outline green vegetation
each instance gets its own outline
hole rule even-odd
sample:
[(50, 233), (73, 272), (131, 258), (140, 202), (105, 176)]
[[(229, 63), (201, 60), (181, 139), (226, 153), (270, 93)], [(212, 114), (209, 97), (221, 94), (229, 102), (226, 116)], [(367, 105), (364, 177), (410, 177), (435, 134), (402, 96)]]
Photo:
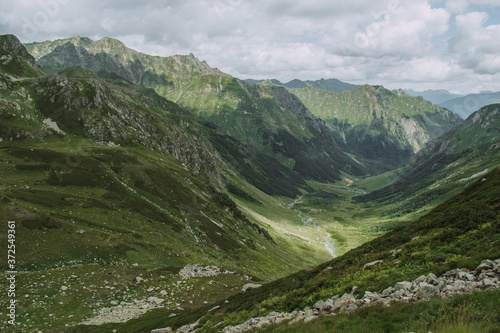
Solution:
[(360, 202), (401, 203), (389, 214), (398, 214), (416, 210), (437, 199), (441, 202), (452, 195), (464, 189), (466, 185), (479, 178), (496, 167), (500, 162), (500, 138), (499, 134), (500, 122), (498, 115), (500, 105), (496, 104), (482, 108), (466, 121), (427, 146), (413, 159), (398, 180), (389, 185), (365, 195), (359, 196), (356, 200)]
[[(19, 277), (19, 321), (23, 330), (90, 332), (128, 331), (137, 332), (168, 326), (177, 328), (201, 318), (202, 331), (211, 331), (274, 311), (290, 311), (314, 304), (319, 299), (350, 291), (355, 284), (362, 291), (379, 291), (397, 282), (431, 272), (438, 274), (455, 267), (474, 267), (483, 259), (500, 257), (499, 155), (497, 106), (486, 107), (458, 128), (423, 149), (406, 168), (392, 170), (424, 143), (422, 132), (431, 137), (455, 121), (455, 117), (423, 101), (377, 87), (359, 87), (349, 105), (360, 104), (373, 112), (327, 119), (327, 124), (314, 117), (299, 99), (281, 87), (252, 85), (224, 74), (192, 56), (151, 57), (126, 48), (121, 42), (107, 38), (95, 42), (81, 37), (28, 46), (48, 71), (64, 69), (59, 74), (43, 75), (17, 39), (2, 36), (0, 44), (9, 60), (0, 65), (0, 220), (16, 220)], [(352, 317), (323, 318), (310, 327), (321, 329), (322, 325), (355, 330), (364, 320), (372, 331), (457, 329), (469, 318), (468, 330), (496, 330), (498, 322), (497, 301), (478, 295), (415, 305), (398, 305), (393, 309), (369, 308)], [(99, 326), (79, 325), (105, 308), (146, 300), (153, 295), (163, 297), (165, 308), (156, 309), (125, 323), (108, 323)], [(179, 272), (186, 264), (218, 265), (222, 275), (180, 281)], [(62, 60), (77, 47), (94, 66), (92, 72)], [(401, 130), (388, 130), (392, 115), (415, 130), (409, 142)], [(251, 281), (265, 286), (240, 294), (241, 286)], [(394, 156), (392, 165), (368, 155), (374, 152), (380, 157)], [(380, 265), (363, 270), (365, 263), (383, 259)], [(477, 300), (478, 306), (460, 305), (463, 300)], [(113, 60), (118, 53), (131, 62), (121, 63)], [(474, 319), (480, 315), (490, 320), (490, 325)], [(353, 136), (360, 145), (347, 146)], [(7, 281), (2, 274), (0, 284), (4, 290)], [(331, 130), (349, 124), (349, 130)], [(9, 300), (0, 298), (0, 308)], [(303, 324), (292, 329), (306, 329)]]
[(315, 115), (326, 121), (329, 127), (341, 133), (352, 152), (369, 160), (378, 162), (380, 170), (385, 171), (405, 165), (411, 156), (423, 148), (429, 140), (439, 137), (461, 121), (460, 117), (453, 113), (421, 98), (412, 97), (400, 90), (391, 92), (382, 87), (364, 85), (353, 90), (336, 93), (310, 87), (298, 89), (291, 89), (311, 111)]
[[(358, 286), (360, 295), (366, 290), (379, 292), (398, 281), (411, 280), (423, 274), (434, 273), (438, 275), (450, 269), (459, 267), (474, 268), (484, 259), (500, 257), (500, 252), (495, 244), (500, 243), (500, 167), (484, 176), (484, 181), (478, 181), (454, 198), (438, 206), (428, 214), (406, 227), (400, 228), (361, 246), (340, 257), (313, 268), (270, 283), (261, 288), (250, 291), (241, 296), (232, 297), (229, 304), (221, 304), (221, 309), (202, 318), (202, 324), (207, 330), (222, 320), (227, 324), (236, 324), (252, 317), (261, 316), (273, 311), (291, 311), (309, 306), (320, 299), (350, 291), (353, 286)], [(362, 270), (365, 263), (383, 259), (383, 263), (371, 269)], [(434, 316), (435, 325), (442, 328), (444, 324)], [(369, 309), (362, 312), (376, 315), (378, 310)], [(395, 259), (391, 250), (402, 249)], [(390, 316), (390, 312), (381, 316)], [(170, 324), (167, 320), (163, 326)], [(482, 306), (493, 307), (493, 304)], [(438, 304), (443, 301), (434, 301)], [(392, 313), (397, 316), (397, 311)]]
[(406, 332), (425, 333), (429, 332), (442, 333), (451, 333), (468, 332), (473, 333), (496, 332), (500, 331), (500, 316), (498, 312), (500, 305), (500, 291), (491, 291), (476, 294), (459, 296), (449, 299), (438, 299), (423, 303), (411, 304), (402, 303), (393, 305), (386, 310), (380, 306), (361, 309), (353, 315), (343, 314), (332, 317), (325, 316), (308, 324), (301, 323), (290, 326), (286, 324), (272, 326), (259, 330), (259, 332), (365, 332), (385, 333), (394, 332)]

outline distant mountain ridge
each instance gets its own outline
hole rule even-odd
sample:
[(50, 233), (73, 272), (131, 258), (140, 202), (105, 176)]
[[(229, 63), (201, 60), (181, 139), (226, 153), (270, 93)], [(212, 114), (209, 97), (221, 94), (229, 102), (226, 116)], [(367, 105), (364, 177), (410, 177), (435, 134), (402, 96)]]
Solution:
[(266, 80), (258, 80), (248, 79), (245, 81), (252, 83), (257, 84), (269, 82), (275, 85), (277, 85), (292, 89), (306, 88), (306, 87), (310, 86), (317, 89), (320, 89), (332, 92), (341, 92), (356, 89), (358, 85), (347, 83), (334, 78), (328, 79), (323, 79), (318, 80), (309, 80), (303, 81), (298, 79), (294, 79), (286, 83), (283, 83), (278, 80), (274, 79)]
[(453, 94), (446, 90), (428, 90), (421, 92), (408, 89), (406, 92), (413, 96), (421, 96), (430, 101), (440, 106), (448, 109), (460, 115), (463, 119), (467, 119), (472, 113), (485, 106), (493, 104), (500, 103), (500, 92), (484, 92), (472, 94)]
[(280, 90), (239, 80), (208, 66), (206, 62), (199, 61), (194, 55), (184, 56), (158, 57), (146, 55), (128, 48), (119, 41), (109, 38), (93, 41), (87, 38), (76, 37), (70, 39), (48, 42), (27, 44), (27, 49), (39, 58), (37, 62), (48, 74), (78, 65), (99, 75), (100, 71), (112, 72), (140, 86), (153, 89), (160, 95), (185, 107), (195, 114), (215, 124), (225, 133), (239, 140), (258, 152), (263, 153), (275, 159), (284, 166), (298, 173), (303, 177), (324, 181), (340, 180), (343, 172), (350, 174), (359, 175), (366, 173), (369, 169), (346, 155), (350, 151), (343, 143), (340, 137), (327, 128), (323, 122), (315, 117), (292, 95), (284, 89)]
[(460, 94), (455, 94), (448, 91), (444, 89), (436, 90), (431, 89), (423, 91), (416, 91), (412, 89), (405, 89), (406, 92), (412, 96), (416, 97), (421, 96), (427, 100), (439, 105), (444, 102), (448, 101), (448, 100), (465, 96), (466, 95)]
[(454, 98), (438, 104), (439, 105), (455, 112), (465, 119), (471, 115), (475, 111), (485, 106), (493, 104), (500, 103), (500, 92), (489, 92), (485, 93), (472, 94), (461, 97)]
[(340, 93), (333, 93), (310, 87), (298, 89), (291, 89), (315, 115), (326, 121), (329, 126), (342, 134), (347, 145), (353, 148), (357, 154), (384, 164), (389, 168), (405, 165), (410, 157), (421, 149), (432, 139), (440, 136), (462, 121), (456, 114), (421, 98), (413, 97), (401, 90), (390, 91), (380, 86), (363, 85), (353, 90)]
[[(186, 56), (156, 57), (147, 55), (128, 48), (121, 41), (106, 37), (96, 41), (83, 37), (74, 37), (60, 40), (25, 44), (26, 48), (36, 59), (39, 66), (47, 73), (55, 73), (69, 67), (78, 66), (93, 71), (106, 70), (121, 76), (133, 83), (144, 86), (155, 84), (169, 85), (180, 76), (173, 77), (176, 73), (180, 75), (206, 75), (210, 74), (219, 75), (226, 75), (217, 69), (211, 68), (205, 61), (200, 61), (192, 54)], [(169, 76), (165, 73), (173, 73)]]

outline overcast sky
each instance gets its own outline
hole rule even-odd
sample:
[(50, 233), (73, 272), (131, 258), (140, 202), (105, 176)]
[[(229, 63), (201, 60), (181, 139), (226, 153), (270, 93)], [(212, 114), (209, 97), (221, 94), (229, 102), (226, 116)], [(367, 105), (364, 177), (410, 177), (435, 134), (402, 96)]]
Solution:
[(132, 48), (145, 53), (164, 56), (192, 53), (212, 66), (240, 78), (276, 78), (285, 82), (294, 78), (306, 79), (334, 78), (353, 83), (381, 84), (389, 88), (442, 89), (463, 93), (489, 90), (500, 91), (500, 0), (235, 0), (141, 0), (0, 0), (0, 34), (13, 33), (23, 42), (50, 40), (78, 35), (98, 39), (105, 36), (119, 39)]

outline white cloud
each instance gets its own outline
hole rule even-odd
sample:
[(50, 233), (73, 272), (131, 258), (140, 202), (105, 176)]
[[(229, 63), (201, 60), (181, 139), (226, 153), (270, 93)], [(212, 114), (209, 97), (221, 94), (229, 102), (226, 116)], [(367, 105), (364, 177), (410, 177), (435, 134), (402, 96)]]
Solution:
[(471, 12), (464, 15), (458, 15), (456, 18), (457, 34), (451, 38), (448, 44), (448, 48), (450, 52), (458, 61), (463, 68), (470, 69), (479, 74), (495, 74), (500, 73), (500, 40), (498, 37), (500, 34), (500, 25), (495, 25), (483, 26), (488, 19), (488, 14), (483, 12)]
[[(361, 0), (213, 0), (149, 0), (145, 1), (127, 0), (42, 0), (36, 1), (20, 0), (16, 1), (3, 1), (0, 16), (0, 33), (15, 33), (23, 42), (61, 38), (78, 35), (96, 38), (107, 36), (120, 39), (127, 45), (142, 52), (165, 56), (192, 52), (212, 65), (239, 77), (291, 79), (314, 79), (334, 77), (347, 81), (363, 81), (391, 86), (395, 84), (418, 86), (459, 87), (461, 83), (463, 90), (472, 89), (473, 80), (493, 83), (498, 80), (500, 45), (495, 36), (500, 35), (500, 27), (493, 25), (487, 26), (486, 14), (470, 11), (480, 9), (485, 12), (500, 4), (498, 0), (387, 0), (383, 1)], [(447, 50), (436, 46), (436, 40), (449, 39)], [(453, 24), (457, 28), (454, 36), (450, 36)]]

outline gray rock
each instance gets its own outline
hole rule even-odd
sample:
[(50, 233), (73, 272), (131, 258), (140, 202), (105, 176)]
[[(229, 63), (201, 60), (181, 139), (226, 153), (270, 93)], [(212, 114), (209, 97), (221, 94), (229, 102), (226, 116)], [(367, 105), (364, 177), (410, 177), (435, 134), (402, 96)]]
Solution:
[(311, 315), (304, 318), (304, 323), (306, 323), (311, 322), (311, 321), (316, 319), (318, 317), (314, 315)]
[(406, 290), (410, 290), (412, 286), (412, 284), (411, 282), (403, 281), (405, 282), (400, 282), (396, 283), (394, 287), (395, 291)]
[(391, 251), (392, 257), (396, 257), (398, 254), (402, 252), (402, 249), (396, 249), (398, 250), (393, 250)]
[(363, 268), (364, 269), (376, 266), (381, 264), (382, 262), (383, 264), (383, 260), (375, 260), (377, 261), (373, 261), (364, 265)]
[(371, 293), (373, 292), (366, 291), (362, 299), (363, 299), (363, 302), (368, 304), (369, 303), (373, 303), (380, 299), (380, 295), (376, 293)]
[(417, 291), (416, 296), (418, 299), (429, 300), (435, 297), (439, 294), (439, 289), (435, 286), (432, 285), (425, 282), (421, 282), (419, 286)]
[(392, 287), (390, 287), (386, 288), (382, 293), (382, 296), (386, 297), (393, 293), (396, 290)]
[(438, 285), (437, 286), (437, 287), (439, 291), (443, 291), (446, 288), (447, 284), (445, 281), (440, 281)]
[(467, 281), (471, 281), (475, 279), (475, 276), (469, 273), (465, 272), (458, 272), (456, 276), (456, 278), (457, 278), (461, 280)]
[(498, 286), (491, 280), (486, 278), (482, 282), (484, 287), (489, 288)]
[(475, 271), (476, 275), (486, 270), (491, 270), (494, 268), (495, 264), (496, 263), (491, 260), (485, 260), (481, 262), (481, 263), (476, 269)]
[(424, 275), (423, 275), (418, 278), (414, 280), (414, 282), (417, 286), (418, 285), (426, 280), (427, 277)]
[(171, 328), (169, 327), (165, 328), (157, 329), (151, 331), (151, 333), (169, 333), (173, 332)]
[(320, 300), (320, 301), (314, 304), (313, 307), (314, 308), (318, 310), (322, 313), (329, 313), (332, 311), (333, 307), (333, 303), (329, 302), (326, 302), (322, 300)]
[(333, 305), (332, 312), (338, 312), (345, 311), (348, 307), (356, 301), (355, 297), (351, 294), (344, 294), (343, 296), (337, 299)]
[(184, 279), (196, 278), (203, 277), (208, 277), (217, 276), (221, 274), (220, 269), (216, 266), (205, 266), (198, 264), (189, 264), (180, 270), (179, 275)]
[(242, 288), (241, 292), (244, 293), (248, 290), (250, 289), (254, 289), (262, 287), (262, 286), (263, 285), (259, 284), (247, 283), (249, 284), (245, 284)]
[(358, 305), (357, 305), (354, 303), (353, 303), (349, 305), (345, 311), (350, 314), (352, 314), (358, 309)]
[(440, 283), (437, 280), (437, 276), (435, 274), (431, 273), (426, 277), (425, 282), (426, 282), (433, 285), (437, 285)]
[(146, 300), (149, 302), (153, 304), (158, 305), (164, 302), (164, 299), (159, 298), (155, 297), (150, 297)]

